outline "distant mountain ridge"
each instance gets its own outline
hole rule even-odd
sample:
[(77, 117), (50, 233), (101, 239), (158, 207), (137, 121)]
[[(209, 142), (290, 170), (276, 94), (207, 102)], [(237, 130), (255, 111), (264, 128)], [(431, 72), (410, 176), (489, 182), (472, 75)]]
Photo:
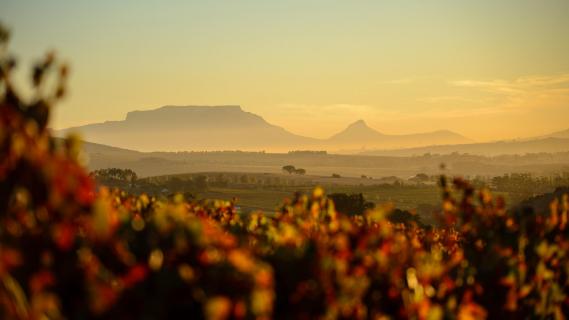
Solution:
[(355, 139), (369, 140), (374, 139), (384, 139), (385, 135), (369, 127), (365, 122), (365, 121), (361, 119), (347, 126), (348, 127), (342, 131), (334, 135), (329, 138), (330, 141), (341, 142), (353, 141)]
[(558, 138), (569, 139), (569, 129), (565, 130), (552, 133), (546, 136), (547, 137)]
[(488, 156), (493, 156), (519, 154), (520, 155), (534, 153), (553, 153), (569, 151), (569, 139), (549, 137), (518, 141), (503, 141), (479, 143), (444, 145), (435, 145), (423, 147), (407, 148), (384, 150), (369, 150), (358, 152), (362, 155), (387, 156), (415, 156), (427, 154), (448, 154), (455, 153)]
[(358, 143), (364, 148), (373, 147), (379, 145), (383, 148), (401, 148), (415, 146), (469, 143), (473, 141), (452, 131), (444, 130), (440, 130), (431, 132), (400, 135), (389, 135), (381, 133), (369, 127), (364, 120), (359, 120), (349, 125), (345, 130), (327, 139), (333, 145), (345, 148)]
[(232, 150), (257, 151), (263, 150), (279, 152), (303, 149), (322, 149), (331, 151), (349, 148), (358, 149), (419, 147), (433, 144), (466, 143), (472, 141), (456, 133), (444, 130), (426, 133), (403, 135), (390, 135), (381, 133), (371, 128), (362, 120), (356, 121), (341, 132), (327, 139), (317, 139), (294, 134), (281, 127), (271, 124), (258, 115), (244, 111), (239, 105), (223, 105), (221, 106), (166, 106), (150, 110), (128, 112), (124, 120), (91, 124), (57, 131), (56, 134), (63, 135), (68, 132), (79, 132), (86, 141), (141, 151), (199, 151)]

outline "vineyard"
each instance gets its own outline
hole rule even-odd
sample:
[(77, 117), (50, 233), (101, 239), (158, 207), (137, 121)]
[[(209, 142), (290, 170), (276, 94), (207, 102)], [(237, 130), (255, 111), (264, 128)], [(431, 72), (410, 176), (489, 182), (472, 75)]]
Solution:
[(59, 144), (52, 138), (47, 126), (51, 109), (64, 94), (67, 68), (49, 54), (33, 71), (34, 92), (32, 102), (20, 98), (11, 84), (10, 71), (14, 64), (10, 59), (1, 58), (0, 109), (0, 319), (164, 319), (168, 318), (255, 319), (339, 319), (475, 319), (564, 318), (569, 312), (569, 232), (568, 219), (569, 201), (567, 195), (551, 203), (549, 212), (508, 211), (503, 200), (484, 189), (476, 189), (462, 179), (440, 178), (442, 209), (439, 228), (389, 223), (390, 206), (381, 206), (360, 215), (345, 215), (337, 213), (332, 202), (320, 187), (308, 194), (296, 194), (284, 202), (278, 213), (270, 217), (260, 213), (240, 215), (230, 201), (193, 202), (178, 195), (167, 201), (144, 195), (133, 196), (117, 189), (96, 188), (93, 180), (82, 166), (79, 139), (71, 137)]

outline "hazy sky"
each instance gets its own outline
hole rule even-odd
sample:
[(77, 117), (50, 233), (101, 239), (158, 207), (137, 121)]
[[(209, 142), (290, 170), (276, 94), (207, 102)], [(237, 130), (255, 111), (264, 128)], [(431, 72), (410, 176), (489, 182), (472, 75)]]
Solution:
[(57, 110), (54, 126), (59, 128), (101, 121), (122, 119), (128, 111), (154, 108), (164, 105), (198, 105), (237, 104), (295, 133), (323, 138), (342, 129), (349, 123), (362, 118), (371, 126), (384, 133), (406, 133), (445, 129), (456, 131), (478, 141), (531, 136), (569, 128), (569, 1), (565, 0), (307, 0), (147, 1), (75, 0), (71, 1), (19, 0), (0, 0), (0, 20), (12, 30), (11, 50), (20, 57), (21, 77), (33, 61), (48, 49), (56, 49), (72, 66), (69, 97)]

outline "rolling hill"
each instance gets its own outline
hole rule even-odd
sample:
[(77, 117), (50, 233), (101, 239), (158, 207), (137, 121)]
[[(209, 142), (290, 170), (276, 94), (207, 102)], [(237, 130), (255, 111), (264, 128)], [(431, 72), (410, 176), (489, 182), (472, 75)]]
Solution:
[[(532, 154), (523, 156), (515, 155), (493, 156), (494, 157), (461, 154), (406, 156), (383, 156), (295, 153), (239, 152), (235, 151), (213, 152), (141, 152), (85, 142), (83, 146), (87, 166), (89, 170), (117, 167), (133, 169), (140, 177), (174, 174), (206, 172), (239, 172), (280, 174), (282, 166), (290, 164), (307, 170), (307, 176), (317, 176), (330, 177), (333, 172), (345, 177), (359, 177), (363, 175), (377, 178), (391, 176), (407, 178), (418, 173), (436, 174), (441, 173), (439, 165), (445, 163), (447, 174), (492, 176), (515, 172), (525, 173), (548, 174), (569, 170), (569, 152)], [(374, 184), (380, 181), (373, 179)]]
[(546, 136), (549, 137), (558, 138), (569, 139), (569, 129), (565, 130), (552, 133)]

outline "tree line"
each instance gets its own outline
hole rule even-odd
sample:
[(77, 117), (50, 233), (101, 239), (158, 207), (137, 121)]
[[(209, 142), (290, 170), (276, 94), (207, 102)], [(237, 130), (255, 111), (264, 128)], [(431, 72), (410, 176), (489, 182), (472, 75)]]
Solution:
[(291, 165), (286, 165), (282, 167), (282, 171), (289, 174), (305, 175), (306, 174), (306, 170), (302, 168), (296, 168), (295, 166)]

